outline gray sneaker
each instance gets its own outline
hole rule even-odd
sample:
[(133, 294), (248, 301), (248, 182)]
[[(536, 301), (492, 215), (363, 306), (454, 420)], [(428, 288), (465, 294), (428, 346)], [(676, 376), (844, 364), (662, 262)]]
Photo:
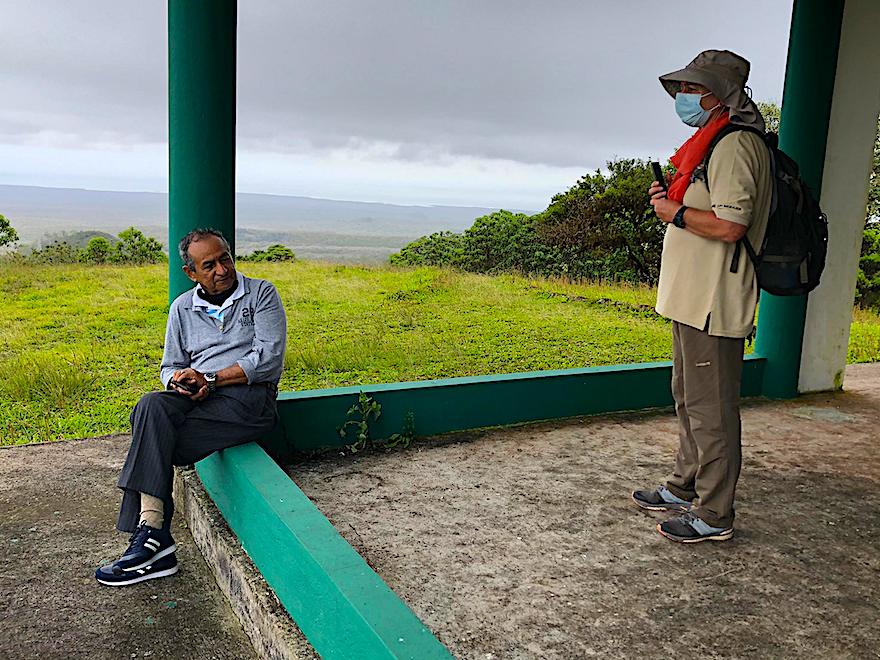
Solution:
[(670, 540), (682, 543), (695, 543), (705, 541), (725, 541), (731, 539), (734, 532), (733, 528), (714, 527), (709, 525), (693, 513), (686, 513), (685, 515), (671, 519), (657, 525), (657, 531), (662, 535)]
[(632, 499), (639, 507), (647, 510), (656, 511), (688, 512), (692, 506), (692, 502), (676, 497), (666, 486), (661, 485), (655, 490), (641, 490), (632, 492)]

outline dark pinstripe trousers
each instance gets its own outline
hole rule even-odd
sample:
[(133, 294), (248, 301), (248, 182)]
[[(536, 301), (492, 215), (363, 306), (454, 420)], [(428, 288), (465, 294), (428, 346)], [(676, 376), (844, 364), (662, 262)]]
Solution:
[(270, 432), (277, 420), (276, 396), (278, 391), (273, 384), (235, 385), (220, 388), (202, 402), (194, 402), (186, 396), (170, 391), (151, 392), (142, 397), (131, 413), (132, 441), (118, 483), (124, 494), (116, 527), (121, 531), (134, 532), (139, 521), (141, 491), (162, 499), (165, 504), (164, 520), (166, 528), (170, 526), (174, 508), (172, 498), (173, 466), (192, 464), (218, 450), (256, 440)]

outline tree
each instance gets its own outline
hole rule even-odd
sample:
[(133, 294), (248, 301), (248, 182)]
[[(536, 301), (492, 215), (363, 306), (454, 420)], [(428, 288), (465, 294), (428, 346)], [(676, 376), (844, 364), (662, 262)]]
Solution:
[(130, 227), (118, 234), (120, 241), (114, 247), (110, 256), (110, 260), (116, 263), (127, 264), (137, 264), (158, 263), (166, 260), (161, 243), (153, 237), (148, 237), (134, 227)]
[[(863, 240), (861, 249), (857, 279), (856, 301), (863, 307), (880, 307), (880, 118), (878, 118), (878, 124), (873, 145), (872, 169), (870, 174)], [(779, 127), (780, 109), (776, 104), (763, 102), (758, 105), (767, 122), (768, 129), (778, 131)]]
[(266, 261), (274, 262), (291, 261), (295, 260), (295, 254), (293, 250), (286, 246), (281, 244), (272, 244), (266, 250)]
[(875, 222), (869, 224), (864, 233), (857, 278), (856, 302), (861, 306), (875, 308), (880, 307), (880, 223)]
[(15, 242), (19, 239), (17, 232), (12, 226), (9, 220), (0, 213), (0, 248), (4, 247)]
[[(870, 174), (866, 215), (866, 224), (872, 221), (880, 221), (880, 118), (878, 118), (877, 132), (873, 144), (873, 151), (872, 170)], [(767, 129), (775, 132), (779, 131), (781, 110), (775, 103), (759, 102), (758, 106), (767, 123)]]
[(102, 264), (107, 263), (110, 259), (113, 247), (110, 241), (102, 236), (96, 236), (91, 238), (85, 248), (80, 251), (79, 260), (86, 263), (95, 264)]
[(652, 179), (651, 171), (646, 162), (635, 160), (617, 160), (608, 163), (608, 175), (598, 171), (584, 176), (567, 192), (556, 195), (544, 212), (532, 216), (501, 210), (478, 218), (462, 235), (442, 232), (418, 239), (390, 258), (391, 263), (403, 265), (451, 265), (474, 272), (495, 273), (509, 271), (550, 276), (653, 282), (657, 280), (665, 225), (655, 217), (646, 193)]
[(780, 113), (780, 109), (777, 104), (770, 102), (758, 102), (757, 105), (765, 120), (766, 130), (770, 132), (779, 133)]
[(565, 272), (574, 277), (612, 279), (655, 283), (658, 277), (665, 225), (654, 216), (646, 192), (654, 177), (647, 163), (633, 158), (607, 162), (608, 175), (599, 171), (583, 176), (569, 191), (554, 196), (548, 208), (539, 215), (538, 234), (544, 244), (558, 249)]
[(873, 150), (872, 171), (870, 175), (867, 211), (867, 221), (880, 222), (880, 118), (878, 118), (877, 134), (875, 138)]

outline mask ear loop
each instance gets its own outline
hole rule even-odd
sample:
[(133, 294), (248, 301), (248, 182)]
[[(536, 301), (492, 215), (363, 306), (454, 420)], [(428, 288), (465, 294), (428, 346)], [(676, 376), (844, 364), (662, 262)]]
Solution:
[(748, 85), (744, 85), (744, 90), (751, 101), (752, 98), (752, 90)]
[[(719, 98), (717, 105), (712, 108), (706, 111), (706, 112), (710, 113), (714, 112), (717, 108), (722, 107), (722, 104)], [(706, 96), (711, 95), (714, 93), (710, 91), (705, 93), (700, 96), (701, 99), (705, 97)]]

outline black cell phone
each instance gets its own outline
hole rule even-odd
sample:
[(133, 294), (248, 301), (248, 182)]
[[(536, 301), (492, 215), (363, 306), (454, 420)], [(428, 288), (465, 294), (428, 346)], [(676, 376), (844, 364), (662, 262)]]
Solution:
[(668, 190), (663, 172), (659, 162), (655, 161), (651, 161), (651, 165), (655, 179), (662, 187), (666, 191)]
[(199, 391), (199, 388), (191, 384), (173, 380), (170, 380), (171, 384), (192, 394), (194, 394)]

